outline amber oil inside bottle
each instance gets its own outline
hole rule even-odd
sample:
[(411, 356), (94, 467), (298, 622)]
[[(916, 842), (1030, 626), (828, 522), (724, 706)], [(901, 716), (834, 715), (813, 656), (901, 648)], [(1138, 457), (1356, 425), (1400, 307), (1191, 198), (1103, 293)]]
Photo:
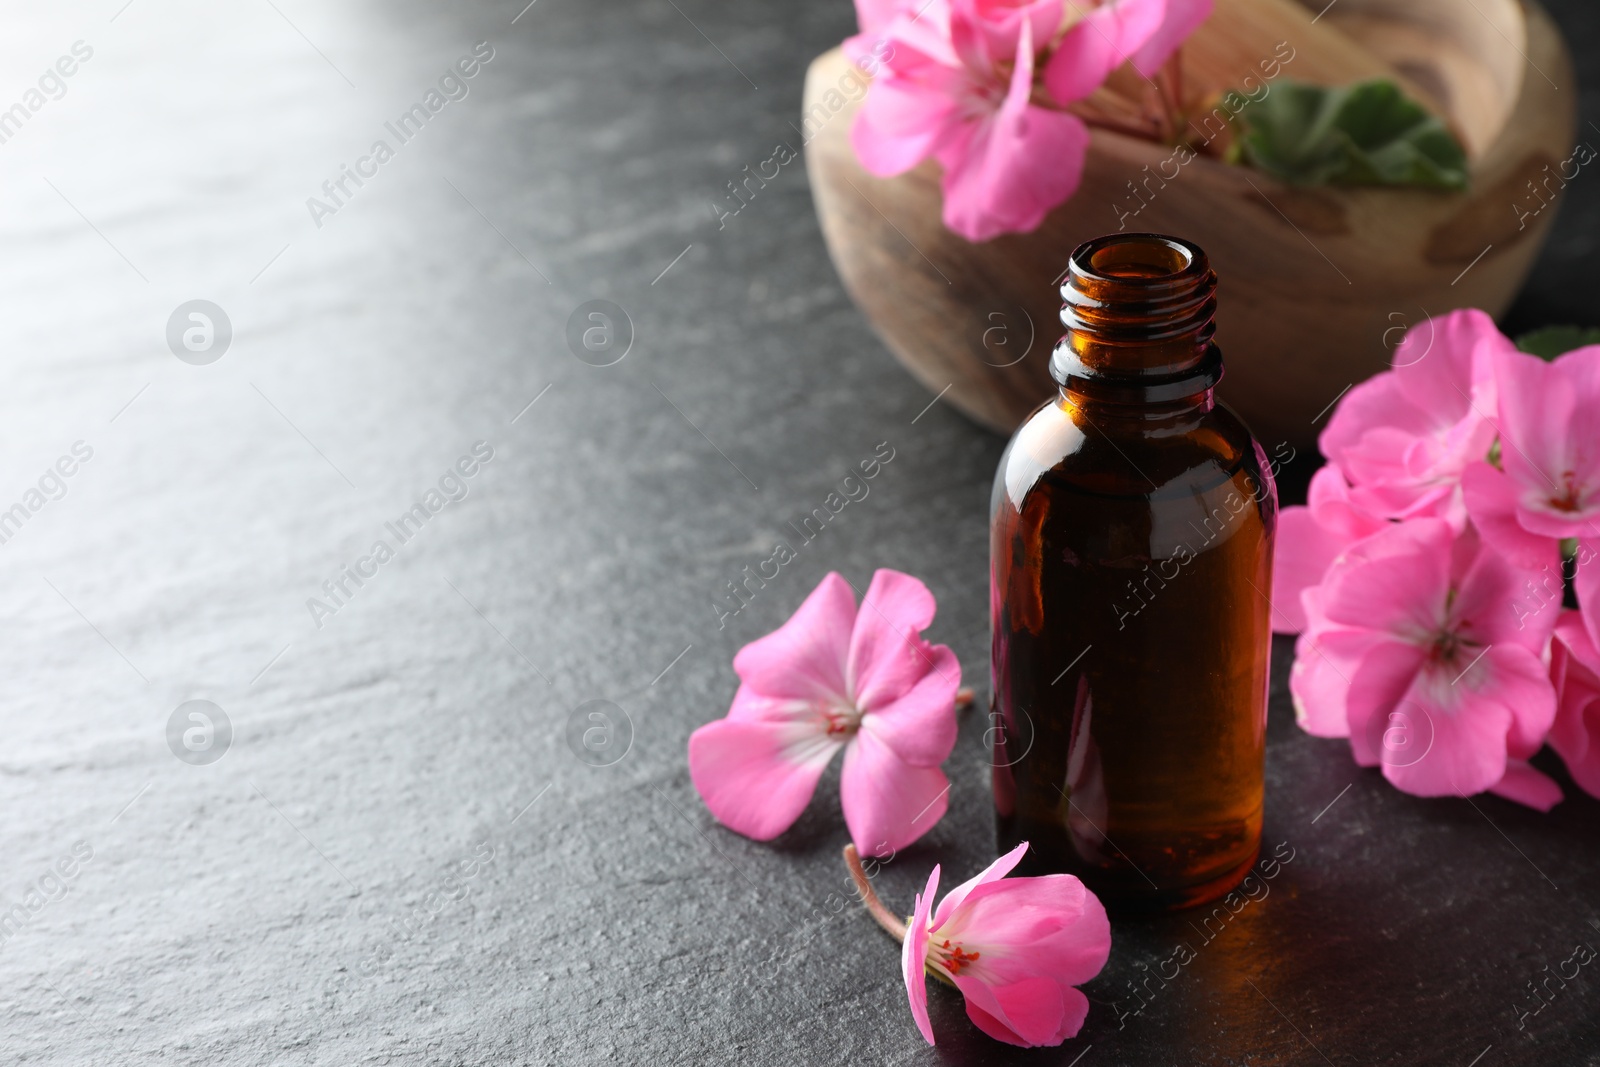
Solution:
[(1213, 339), (1217, 280), (1198, 246), (1158, 234), (1119, 234), (1089, 242), (1075, 251), (1062, 289), (1064, 334), (1050, 363), (1060, 391), (1017, 431), (1002, 458), (992, 496), (991, 569), (994, 783), (1000, 849), (1031, 842), (1023, 873), (1067, 872), (1081, 877), (1114, 912), (1169, 910), (1213, 900), (1235, 886), (1256, 860), (1261, 829), (1268, 670), (1271, 554), (1276, 522), (1276, 492), (1265, 456), (1240, 420), (1213, 398), (1223, 362)]

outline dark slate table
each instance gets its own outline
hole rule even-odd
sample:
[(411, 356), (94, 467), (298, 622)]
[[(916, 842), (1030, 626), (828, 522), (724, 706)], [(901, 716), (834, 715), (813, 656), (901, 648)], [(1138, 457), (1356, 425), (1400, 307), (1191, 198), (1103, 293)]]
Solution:
[[(1575, 792), (1548, 817), (1493, 799), (1426, 801), (1403, 796), (1293, 725), (1283, 687), (1290, 645), (1276, 647), (1266, 842), (1288, 856), (1264, 897), (1223, 922), (1190, 915), (1121, 924), (1084, 1033), (1061, 1049), (1022, 1054), (979, 1036), (944, 990), (932, 994), (938, 1049), (924, 1047), (906, 1008), (894, 946), (846, 901), (835, 771), (797, 828), (770, 847), (722, 831), (699, 804), (684, 767), (687, 734), (727, 708), (734, 650), (778, 624), (830, 568), (862, 584), (879, 565), (923, 575), (941, 601), (935, 629), (986, 698), (985, 498), (1002, 443), (936, 403), (893, 363), (846, 298), (827, 260), (798, 163), (720, 226), (711, 207), (732, 178), (791, 140), (806, 62), (851, 30), (848, 4), (521, 1), (460, 4), (94, 0), (9, 14), (2, 91), (29, 111), (0, 147), (7, 382), (0, 404), (0, 508), (22, 502), (26, 520), (0, 545), (4, 908), (22, 908), (0, 932), (0, 1062), (52, 1064), (912, 1063), (1474, 1065), (1600, 1063), (1596, 971), (1587, 967), (1532, 1016), (1531, 990), (1581, 942), (1597, 945), (1598, 803)], [(993, 856), (983, 712), (971, 711), (951, 762), (951, 815), (877, 878), (890, 903), (905, 909), (934, 861), (964, 879)], [(1556, 237), (1512, 323), (1594, 319), (1598, 179), (1575, 182)], [(716, 605), (734, 580), (883, 441), (896, 456), (874, 483), (743, 610), (720, 626)], [(586, 364), (568, 350), (569, 321), (591, 300), (620, 304), (632, 326)], [(1580, 47), (1600, 43), (1594, 11), (1563, 0), (1558, 13)]]

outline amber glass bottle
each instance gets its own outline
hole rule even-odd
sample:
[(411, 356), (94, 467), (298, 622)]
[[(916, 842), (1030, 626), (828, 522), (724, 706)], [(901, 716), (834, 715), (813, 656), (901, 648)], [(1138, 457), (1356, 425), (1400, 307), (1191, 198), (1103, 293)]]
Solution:
[(1000, 463), (993, 489), (991, 546), (994, 781), (1000, 848), (1031, 842), (1024, 873), (1067, 872), (1080, 876), (1113, 911), (1165, 910), (1197, 904), (1228, 892), (1256, 862), (1261, 832), (1272, 550), (1276, 523), (1276, 492), (1267, 458), (1239, 418), (1213, 400), (1223, 361), (1213, 340), (1216, 279), (1202, 250), (1186, 241), (1150, 234), (1117, 234), (1078, 247), (1062, 287), (1064, 336), (1052, 354), (1051, 371), (1061, 389), (1015, 433)]

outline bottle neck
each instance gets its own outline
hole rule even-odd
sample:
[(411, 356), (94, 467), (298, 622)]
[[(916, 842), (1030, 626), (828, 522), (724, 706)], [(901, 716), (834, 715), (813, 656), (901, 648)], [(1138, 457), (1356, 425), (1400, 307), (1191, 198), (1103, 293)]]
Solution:
[(1221, 352), (1213, 342), (1217, 279), (1201, 249), (1187, 241), (1153, 234), (1116, 234), (1086, 243), (1073, 252), (1063, 286), (1061, 319), (1066, 332), (1052, 353), (1051, 370), (1065, 400), (1078, 407), (1089, 406), (1134, 418), (1161, 418), (1212, 409), (1215, 387), (1223, 372)]

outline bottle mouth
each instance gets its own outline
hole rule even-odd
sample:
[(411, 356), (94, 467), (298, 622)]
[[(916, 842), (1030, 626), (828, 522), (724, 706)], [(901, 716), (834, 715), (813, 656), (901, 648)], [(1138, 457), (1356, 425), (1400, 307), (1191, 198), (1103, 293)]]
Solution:
[(1179, 239), (1153, 234), (1119, 234), (1099, 238), (1080, 247), (1072, 258), (1073, 265), (1078, 267), (1081, 275), (1109, 284), (1128, 279), (1140, 279), (1147, 282), (1179, 278), (1192, 269), (1196, 263), (1204, 264), (1204, 254), (1195, 246)]
[(1157, 234), (1113, 234), (1087, 242), (1074, 251), (1060, 292), (1063, 300), (1061, 320), (1068, 331), (1082, 333), (1086, 339), (1104, 345), (1147, 346), (1192, 338), (1201, 346), (1210, 339), (1215, 308), (1216, 279), (1205, 254), (1198, 246), (1178, 238)]
[(1061, 321), (1066, 331), (1052, 359), (1052, 370), (1059, 383), (1100, 393), (1137, 393), (1147, 401), (1180, 396), (1212, 387), (1221, 375), (1221, 359), (1213, 342), (1217, 279), (1204, 252), (1191, 242), (1159, 233), (1112, 234), (1084, 243), (1073, 252), (1062, 287)]

